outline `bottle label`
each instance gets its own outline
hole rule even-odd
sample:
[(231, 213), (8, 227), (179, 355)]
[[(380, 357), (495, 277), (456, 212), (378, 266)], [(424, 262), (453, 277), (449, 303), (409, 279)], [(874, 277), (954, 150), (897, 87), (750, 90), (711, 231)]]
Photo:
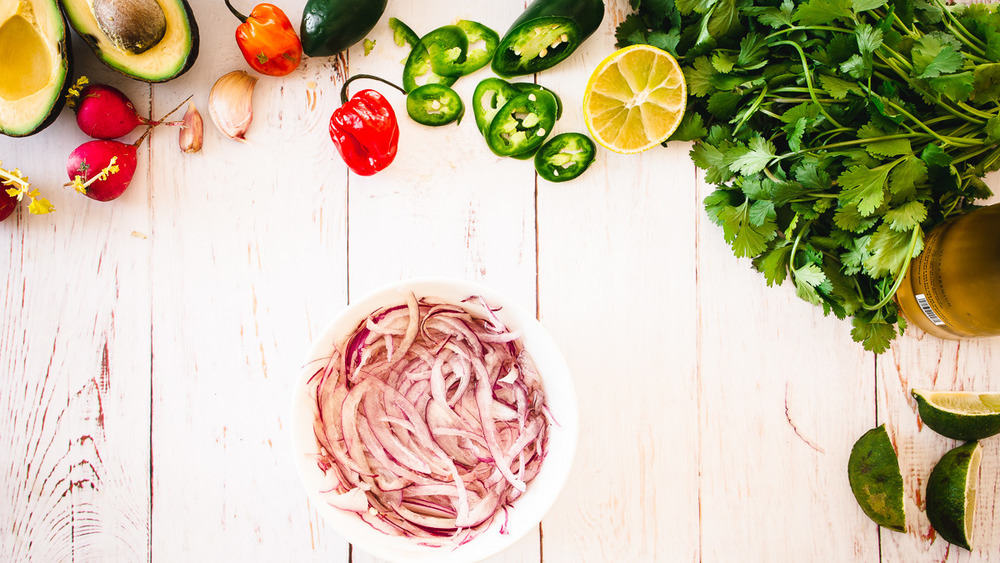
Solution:
[(915, 298), (920, 308), (930, 321), (934, 324), (940, 326), (945, 325), (945, 322), (940, 319), (928, 302), (925, 294), (916, 294)]

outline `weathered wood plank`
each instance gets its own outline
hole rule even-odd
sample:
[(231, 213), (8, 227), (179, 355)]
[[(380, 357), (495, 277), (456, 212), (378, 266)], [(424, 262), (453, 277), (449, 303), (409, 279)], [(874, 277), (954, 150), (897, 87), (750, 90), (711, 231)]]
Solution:
[[(493, 74), (487, 68), (462, 78), (453, 86), (468, 107), (462, 124), (433, 128), (420, 125), (407, 118), (403, 96), (375, 83), (358, 83), (351, 93), (368, 86), (379, 90), (393, 103), (401, 127), (399, 150), (393, 165), (371, 177), (349, 176), (350, 295), (353, 300), (386, 283), (411, 277), (442, 276), (481, 281), (509, 295), (529, 311), (535, 309), (535, 216), (534, 176), (532, 163), (497, 157), (491, 153), (477, 129), (469, 103), (477, 82)], [(518, 3), (464, 5), (440, 0), (393, 5), (369, 36), (377, 45), (366, 58), (356, 49), (351, 49), (350, 73), (371, 73), (400, 82), (406, 49), (396, 46), (386, 22), (390, 15), (403, 20), (420, 35), (459, 19), (476, 20), (502, 33), (524, 6)], [(504, 562), (539, 561), (539, 536), (533, 533), (490, 561)], [(352, 553), (352, 562), (373, 562), (377, 560), (357, 548)]]
[[(981, 441), (984, 448), (978, 490), (973, 552), (952, 546), (934, 532), (925, 513), (927, 478), (941, 456), (961, 443), (941, 436), (921, 424), (911, 392), (915, 389), (982, 391), (998, 391), (995, 374), (1000, 366), (1000, 338), (968, 339), (956, 341), (939, 339), (912, 325), (878, 361), (878, 409), (880, 422), (886, 422), (899, 454), (906, 495), (909, 533), (905, 535), (882, 532), (882, 548), (885, 560), (1000, 561), (1000, 514), (997, 509), (1000, 498), (1000, 439), (990, 438)], [(995, 174), (987, 180), (995, 192), (1000, 184)], [(1000, 202), (1000, 195), (986, 202)]]
[[(851, 339), (849, 322), (823, 316), (821, 309), (797, 298), (792, 284), (768, 288), (762, 275), (753, 270), (748, 259), (736, 259), (724, 240), (721, 228), (710, 221), (699, 205), (698, 228), (699, 373), (702, 560), (845, 561), (875, 560), (879, 558), (878, 529), (860, 510), (848, 485), (846, 466), (853, 442), (875, 424), (874, 357)], [(699, 178), (699, 201), (714, 190)]]
[[(260, 77), (253, 96), (254, 118), (245, 145), (225, 138), (210, 120), (207, 102), (211, 86), (219, 76), (236, 69), (249, 70), (232, 37), (236, 22), (223, 3), (200, 2), (194, 7), (202, 29), (202, 56), (188, 74), (154, 90), (156, 109), (165, 111), (190, 92), (206, 123), (204, 149), (196, 155), (181, 155), (175, 132), (153, 138), (153, 194), (151, 243), (153, 420), (152, 433), (153, 486), (151, 551), (154, 561), (204, 560), (347, 561), (348, 545), (326, 527), (308, 501), (291, 460), (288, 419), (293, 382), (309, 344), (346, 300), (346, 171), (330, 144), (326, 126), (343, 73), (340, 59), (309, 59), (298, 72), (284, 78)], [(301, 8), (286, 7), (290, 18), (299, 22)]]
[[(631, 156), (616, 155), (602, 149), (593, 167), (578, 179), (560, 185), (538, 180), (539, 292), (540, 318), (563, 349), (576, 382), (581, 414), (580, 442), (574, 468), (564, 492), (543, 525), (543, 548), (545, 561), (697, 561), (699, 557), (698, 480), (698, 425), (696, 269), (695, 259), (697, 194), (692, 190), (695, 171), (682, 145)], [(614, 28), (628, 10), (627, 1), (608, 2), (608, 12), (599, 31), (565, 62), (537, 76), (540, 83), (560, 94), (566, 109), (554, 132), (586, 131), (581, 109), (586, 82), (596, 65), (614, 50)]]
[[(129, 190), (114, 204), (94, 202), (66, 187), (65, 160), (78, 145), (89, 140), (76, 126), (72, 112), (67, 109), (52, 126), (37, 135), (21, 139), (0, 138), (0, 157), (6, 166), (19, 167), (56, 207), (54, 214), (29, 216), (25, 205), (0, 226), (0, 236), (7, 251), (0, 255), (0, 271), (5, 271), (0, 320), (0, 435), (0, 488), (5, 491), (0, 512), (0, 553), (12, 560), (133, 560), (146, 558), (149, 526), (149, 366), (150, 362), (148, 242), (132, 234), (149, 230), (148, 150), (141, 150), (138, 170)], [(94, 81), (115, 81), (115, 74), (97, 62), (81, 42), (75, 41), (78, 73), (89, 75)], [(135, 102), (140, 112), (148, 111), (149, 86), (133, 82), (120, 86)]]

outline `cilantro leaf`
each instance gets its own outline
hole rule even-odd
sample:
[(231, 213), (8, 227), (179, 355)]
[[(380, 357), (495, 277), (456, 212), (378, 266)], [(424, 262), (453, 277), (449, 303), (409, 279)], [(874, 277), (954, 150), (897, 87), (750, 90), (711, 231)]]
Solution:
[(957, 102), (962, 102), (968, 100), (975, 89), (973, 73), (968, 71), (930, 78), (929, 83), (934, 90), (942, 94), (948, 98)]
[(919, 158), (911, 155), (894, 167), (889, 177), (889, 187), (891, 192), (896, 195), (900, 195), (912, 197), (916, 194), (917, 187), (923, 185), (927, 179), (927, 167), (924, 161)]
[(873, 10), (881, 7), (887, 4), (888, 0), (853, 0), (853, 6), (854, 11), (860, 13), (860, 12)]
[(682, 68), (689, 94), (696, 96), (705, 96), (713, 92), (715, 88), (711, 82), (711, 78), (715, 71), (709, 57), (698, 57), (694, 61), (692, 66), (686, 66)]
[(863, 343), (864, 348), (878, 354), (885, 352), (889, 347), (890, 341), (896, 336), (896, 329), (890, 324), (882, 320), (867, 320), (856, 315), (852, 321), (853, 328), (851, 334), (854, 341)]
[(828, 282), (827, 278), (820, 266), (814, 263), (809, 263), (799, 268), (795, 269), (793, 279), (795, 283), (797, 296), (815, 305), (821, 304), (821, 299), (816, 289), (820, 285)]
[(785, 280), (788, 274), (788, 270), (792, 247), (787, 241), (783, 241), (764, 253), (755, 258), (753, 262), (755, 268), (762, 273), (768, 286), (779, 285)]
[(838, 177), (838, 183), (843, 187), (840, 198), (842, 202), (856, 204), (858, 209), (862, 216), (869, 216), (883, 203), (885, 195), (885, 188), (889, 173), (896, 163), (892, 162), (872, 169), (865, 166), (853, 166)]
[(739, 207), (729, 207), (722, 209), (719, 213), (719, 218), (722, 223), (724, 238), (731, 246), (736, 257), (753, 257), (764, 251), (767, 247), (767, 243), (774, 239), (777, 235), (776, 225), (773, 220), (766, 220), (760, 225), (755, 225), (751, 219), (750, 208), (750, 200), (746, 200)]
[(965, 58), (960, 51), (961, 45), (960, 41), (950, 34), (938, 31), (925, 35), (915, 42), (911, 52), (913, 63), (913, 72), (919, 78), (931, 78), (957, 71), (963, 65)]
[[(904, 263), (908, 259), (913, 232), (907, 231), (900, 232), (892, 229), (889, 224), (882, 224), (871, 237), (868, 244), (868, 254), (863, 261), (864, 270), (873, 278), (878, 279), (891, 275), (900, 274)], [(919, 232), (912, 256), (918, 254), (922, 249), (922, 232)]]
[(854, 17), (854, 12), (851, 8), (852, 0), (810, 0), (801, 3), (795, 11), (793, 17), (794, 21), (804, 26), (824, 25), (833, 21), (838, 18), (849, 20)]
[(794, 25), (793, 14), (795, 7), (793, 0), (783, 0), (782, 4), (778, 7), (766, 6), (751, 6), (743, 9), (744, 13), (750, 16), (756, 17), (761, 24), (777, 29)]
[(701, 114), (693, 111), (685, 112), (678, 127), (668, 140), (675, 141), (691, 141), (699, 139), (705, 136), (708, 132)]
[(751, 139), (749, 145), (739, 145), (733, 148), (727, 155), (730, 159), (729, 168), (735, 172), (747, 175), (757, 174), (765, 169), (771, 160), (776, 157), (774, 144), (758, 135)]
[(910, 232), (921, 224), (927, 217), (927, 210), (925, 205), (921, 202), (917, 200), (910, 200), (897, 207), (889, 209), (884, 215), (884, 219), (892, 230), (899, 232)]
[(819, 80), (821, 86), (825, 90), (835, 99), (841, 100), (846, 98), (849, 92), (859, 96), (863, 96), (863, 90), (858, 86), (856, 82), (851, 82), (827, 75), (820, 75)]
[(892, 157), (911, 154), (912, 148), (909, 139), (903, 138), (897, 138), (895, 139), (873, 140), (865, 145), (866, 150), (873, 156), (878, 157)]

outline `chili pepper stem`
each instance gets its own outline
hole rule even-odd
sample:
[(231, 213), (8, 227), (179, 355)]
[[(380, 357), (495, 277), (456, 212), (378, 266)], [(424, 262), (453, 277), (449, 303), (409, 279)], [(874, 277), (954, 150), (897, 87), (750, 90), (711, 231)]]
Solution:
[(242, 14), (236, 10), (229, 0), (225, 0), (225, 4), (234, 16), (237, 17), (240, 21), (245, 23), (247, 21), (248, 17)]
[(349, 101), (348, 89), (349, 85), (354, 81), (358, 79), (370, 79), (378, 81), (391, 86), (406, 96), (406, 90), (392, 82), (374, 75), (366, 74), (356, 74), (346, 80), (342, 86), (341, 93), (341, 103), (345, 104)]

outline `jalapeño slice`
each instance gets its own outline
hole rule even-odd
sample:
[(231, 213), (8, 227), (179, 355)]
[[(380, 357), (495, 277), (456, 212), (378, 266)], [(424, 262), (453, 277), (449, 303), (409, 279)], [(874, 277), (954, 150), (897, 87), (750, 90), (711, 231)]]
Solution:
[(520, 93), (508, 101), (500, 110), (489, 125), (486, 135), (486, 141), (491, 150), (499, 156), (512, 156), (535, 150), (542, 144), (551, 132), (556, 120), (557, 104), (553, 95), (546, 91)]
[(579, 177), (594, 162), (596, 155), (596, 144), (584, 134), (572, 132), (559, 134), (543, 144), (534, 157), (534, 163), (537, 173), (544, 179), (551, 182), (564, 182)]
[(519, 93), (509, 82), (499, 78), (492, 77), (481, 80), (473, 92), (473, 113), (479, 130), (484, 136), (494, 117), (509, 100)]
[(414, 89), (407, 95), (406, 102), (407, 114), (418, 123), (430, 126), (439, 126), (461, 121), (465, 108), (458, 94), (451, 88), (442, 84), (425, 84)]

